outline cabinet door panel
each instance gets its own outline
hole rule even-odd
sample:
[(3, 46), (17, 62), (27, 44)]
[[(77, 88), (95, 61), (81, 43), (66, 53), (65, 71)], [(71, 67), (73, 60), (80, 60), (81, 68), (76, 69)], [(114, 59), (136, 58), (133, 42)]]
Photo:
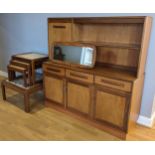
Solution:
[(124, 126), (124, 121), (127, 103), (127, 98), (125, 96), (121, 96), (100, 90), (97, 90), (96, 95), (96, 100), (95, 117), (96, 119), (105, 121), (112, 124), (117, 126), (121, 128), (125, 127)]
[(89, 87), (74, 83), (70, 82), (68, 82), (67, 87), (68, 87), (67, 90), (67, 106), (80, 112), (87, 114), (89, 113), (90, 97), (90, 92)]
[(59, 103), (62, 104), (63, 104), (63, 80), (61, 79), (50, 76), (45, 76), (44, 80), (45, 84), (45, 94), (46, 98)]
[(49, 25), (49, 35), (50, 33), (49, 38), (49, 43), (57, 42), (61, 42), (66, 41), (64, 42), (69, 41), (71, 41), (71, 23), (52, 23), (50, 24)]

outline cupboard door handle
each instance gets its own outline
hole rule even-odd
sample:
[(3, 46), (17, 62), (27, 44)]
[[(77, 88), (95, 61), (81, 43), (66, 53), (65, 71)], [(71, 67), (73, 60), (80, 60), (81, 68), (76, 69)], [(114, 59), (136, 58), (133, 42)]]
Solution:
[(70, 73), (70, 76), (77, 77), (85, 79), (88, 79), (87, 76), (75, 74), (76, 73)]
[(101, 79), (101, 82), (113, 85), (117, 86), (124, 87), (124, 84), (122, 83), (118, 83), (113, 81), (109, 81), (104, 79)]
[(54, 24), (53, 28), (58, 28), (59, 29), (60, 28), (65, 29), (66, 27), (67, 26), (55, 25)]
[(58, 73), (61, 71), (58, 69), (51, 68), (47, 68), (47, 70)]

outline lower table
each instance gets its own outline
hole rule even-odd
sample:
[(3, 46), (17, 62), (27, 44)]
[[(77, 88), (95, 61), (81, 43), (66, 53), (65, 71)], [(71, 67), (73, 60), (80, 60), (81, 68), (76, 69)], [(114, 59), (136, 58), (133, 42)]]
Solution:
[(21, 85), (16, 82), (13, 82), (6, 79), (7, 80), (3, 80), (1, 84), (2, 92), (3, 100), (6, 100), (6, 91), (5, 89), (6, 87), (16, 91), (24, 95), (24, 100), (25, 112), (30, 112), (30, 94), (31, 94), (38, 91), (43, 89), (43, 84), (41, 83), (37, 83), (31, 86), (27, 87), (25, 87)]

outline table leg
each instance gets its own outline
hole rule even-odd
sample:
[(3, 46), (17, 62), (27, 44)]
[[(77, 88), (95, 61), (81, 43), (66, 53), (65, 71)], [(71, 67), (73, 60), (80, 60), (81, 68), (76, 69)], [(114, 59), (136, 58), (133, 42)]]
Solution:
[(30, 112), (30, 101), (29, 103), (30, 98), (28, 97), (30, 97), (28, 93), (26, 91), (24, 94), (24, 102), (25, 108), (25, 112), (28, 112), (26, 113)]
[(11, 74), (11, 78), (12, 80), (16, 79), (16, 75), (15, 71), (12, 71)]
[(23, 74), (24, 86), (27, 87), (27, 79), (26, 72), (23, 72)]
[(32, 61), (32, 84), (35, 84), (35, 63), (36, 62)]
[(28, 67), (28, 81), (29, 87), (31, 84), (31, 76), (30, 67)]
[(1, 84), (2, 92), (3, 100), (6, 100), (6, 95), (5, 86), (3, 82)]
[(12, 79), (12, 75), (11, 77), (12, 73), (11, 75), (11, 70), (8, 69), (8, 80), (11, 81)]

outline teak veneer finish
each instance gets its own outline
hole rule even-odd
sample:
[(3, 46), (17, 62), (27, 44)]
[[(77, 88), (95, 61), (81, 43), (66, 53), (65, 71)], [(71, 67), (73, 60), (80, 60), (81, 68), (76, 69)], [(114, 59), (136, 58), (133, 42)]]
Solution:
[[(145, 65), (147, 54), (147, 50), (149, 43), (152, 19), (151, 17), (118, 17), (72, 18), (48, 18), (48, 36), (49, 54), (50, 60), (44, 63), (43, 67), (44, 73), (44, 87), (45, 91), (46, 105), (74, 116), (92, 125), (102, 129), (123, 139), (125, 139), (128, 133), (132, 130), (136, 123), (139, 113), (145, 73)], [(91, 69), (81, 68), (77, 66), (67, 65), (52, 61), (52, 46), (57, 42), (72, 44), (88, 44), (96, 47), (96, 62), (95, 67)]]
[(90, 94), (91, 96), (89, 89), (89, 88), (90, 87), (86, 86), (73, 82), (69, 82), (71, 81), (67, 82), (67, 107), (76, 110), (85, 114), (89, 114), (90, 98)]
[[(47, 88), (48, 86), (48, 90), (45, 90), (45, 94), (47, 98), (48, 96), (48, 99), (50, 99), (61, 104), (63, 104), (63, 81), (61, 79), (52, 77), (47, 75), (46, 75), (44, 79), (45, 83), (45, 87)], [(49, 83), (52, 83), (52, 85), (49, 85)]]
[[(120, 127), (121, 128), (125, 128), (126, 120), (124, 119), (125, 117), (126, 112), (128, 104), (127, 101), (128, 101), (126, 96), (122, 96), (118, 94), (112, 94), (110, 90), (109, 92), (101, 89), (97, 89), (96, 93), (96, 97), (95, 114), (95, 119), (108, 122)], [(103, 107), (104, 105), (104, 109)]]

